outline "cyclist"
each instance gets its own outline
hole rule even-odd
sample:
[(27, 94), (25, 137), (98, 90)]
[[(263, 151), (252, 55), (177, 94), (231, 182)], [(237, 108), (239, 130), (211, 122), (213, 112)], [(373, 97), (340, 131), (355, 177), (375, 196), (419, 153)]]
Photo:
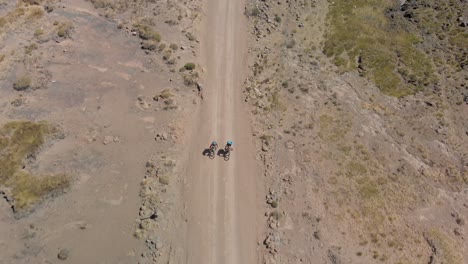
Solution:
[(225, 152), (228, 152), (233, 151), (232, 145), (233, 147), (233, 142), (231, 141), (227, 141), (227, 143), (225, 147)]
[(212, 141), (211, 145), (210, 146), (210, 150), (216, 151), (215, 150), (217, 149), (218, 145), (216, 141)]

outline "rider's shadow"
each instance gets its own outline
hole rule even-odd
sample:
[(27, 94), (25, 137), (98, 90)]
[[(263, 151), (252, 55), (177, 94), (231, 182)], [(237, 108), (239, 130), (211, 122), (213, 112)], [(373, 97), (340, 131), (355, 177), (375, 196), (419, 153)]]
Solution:
[(224, 157), (226, 152), (225, 151), (224, 149), (219, 149), (217, 153), (218, 156), (223, 157)]
[(210, 149), (208, 148), (206, 149), (204, 149), (202, 153), (203, 156), (209, 156), (210, 154)]

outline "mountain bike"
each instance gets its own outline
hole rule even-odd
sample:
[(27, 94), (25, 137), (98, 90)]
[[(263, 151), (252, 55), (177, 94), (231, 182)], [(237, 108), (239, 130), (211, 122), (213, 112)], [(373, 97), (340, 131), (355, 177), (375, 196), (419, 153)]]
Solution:
[(224, 150), (224, 154), (223, 157), (224, 155), (224, 160), (227, 161), (230, 159), (230, 153), (232, 149), (233, 148), (231, 148), (227, 146), (226, 146)]
[(216, 154), (216, 151), (217, 147), (212, 145), (213, 146), (210, 146), (209, 158), (212, 159), (214, 159)]

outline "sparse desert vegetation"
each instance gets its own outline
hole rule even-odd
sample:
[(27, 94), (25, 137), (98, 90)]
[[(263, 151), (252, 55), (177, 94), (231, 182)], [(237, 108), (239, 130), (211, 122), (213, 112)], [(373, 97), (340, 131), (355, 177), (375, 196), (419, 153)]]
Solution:
[(335, 1), (330, 3), (330, 10), (328, 14), (329, 31), (326, 36), (324, 50), (327, 55), (331, 57), (336, 65), (347, 70), (356, 71), (374, 81), (379, 88), (385, 93), (393, 96), (400, 97), (420, 91), (430, 85), (435, 85), (437, 81), (433, 64), (429, 56), (417, 48), (423, 41), (423, 37), (416, 33), (406, 31), (402, 24), (394, 23), (388, 15), (388, 10), (397, 5), (386, 1)]
[(194, 70), (196, 66), (194, 63), (187, 63), (184, 65), (184, 69), (187, 70)]
[(31, 85), (31, 78), (28, 76), (26, 75), (19, 78), (14, 82), (13, 87), (15, 90), (20, 91), (28, 89)]
[(153, 29), (153, 28), (151, 24), (153, 23), (148, 20), (143, 20), (133, 25), (134, 27), (138, 32), (140, 37), (144, 40), (150, 40), (156, 42), (160, 42), (161, 40), (161, 35)]
[(23, 169), (25, 160), (35, 156), (46, 141), (50, 137), (55, 133), (55, 128), (47, 123), (36, 123), (25, 121), (5, 123), (0, 129), (0, 166), (2, 169), (0, 172), (0, 187), (7, 188), (6, 196), (11, 198), (13, 208), (18, 212), (31, 206), (37, 203), (47, 195), (52, 195), (63, 190), (69, 186), (70, 182), (69, 178), (65, 175), (34, 175)]
[[(425, 217), (424, 210), (451, 219), (451, 207), (457, 204), (456, 214), (461, 211), (460, 203), (456, 202), (468, 180), (465, 172), (466, 164), (458, 159), (466, 155), (466, 144), (462, 143), (465, 129), (455, 123), (462, 121), (460, 100), (467, 91), (463, 80), (467, 79), (462, 41), (452, 40), (450, 35), (463, 40), (467, 29), (462, 22), (467, 5), (454, 1), (315, 1), (289, 4), (287, 10), (273, 1), (251, 1), (245, 12), (249, 17), (253, 41), (248, 51), (255, 58), (249, 66), (251, 72), (245, 82), (245, 100), (250, 103), (252, 112), (257, 118), (258, 156), (264, 163), (264, 175), (267, 182), (267, 199), (266, 214), (273, 213), (270, 195), (282, 202), (274, 209), (281, 211), (298, 227), (293, 231), (288, 230), (287, 223), (277, 225), (268, 217), (264, 245), (266, 259), (281, 258), (283, 263), (293, 263), (298, 259), (311, 263), (318, 259), (327, 259), (333, 263), (418, 263), (434, 257), (431, 252), (439, 250), (451, 255), (463, 242), (452, 231), (456, 227), (453, 220), (442, 232), (451, 243), (447, 246), (439, 244), (432, 249), (426, 238), (432, 227), (446, 220), (436, 220), (423, 224), (416, 218)], [(444, 156), (433, 142), (443, 142), (451, 158)], [(313, 241), (297, 233), (297, 228), (309, 234), (319, 234)], [(449, 194), (449, 198), (440, 200), (438, 196), (440, 192)], [(462, 259), (456, 257), (448, 262), (463, 263)], [(340, 231), (334, 233), (329, 226), (338, 226)], [(273, 107), (279, 101), (285, 108)], [(268, 141), (261, 135), (271, 135)], [(275, 241), (288, 241), (286, 245)], [(443, 134), (441, 130), (453, 132)]]
[(66, 22), (59, 22), (55, 23), (57, 28), (57, 36), (62, 38), (66, 38), (70, 37), (71, 32), (73, 28), (73, 24), (69, 21), (64, 21)]
[(44, 30), (40, 28), (41, 29), (37, 29), (34, 33), (34, 36), (37, 37), (43, 36), (42, 35), (46, 32)]

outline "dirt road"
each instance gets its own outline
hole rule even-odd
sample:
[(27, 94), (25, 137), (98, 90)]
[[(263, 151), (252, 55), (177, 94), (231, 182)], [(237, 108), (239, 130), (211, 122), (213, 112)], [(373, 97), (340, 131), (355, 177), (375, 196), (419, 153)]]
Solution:
[[(242, 99), (242, 85), (245, 62), (246, 27), (243, 14), (244, 2), (227, 0), (208, 0), (206, 4), (206, 17), (202, 32), (201, 54), (203, 65), (206, 65), (206, 80), (203, 103), (193, 133), (190, 153), (194, 153), (189, 159), (185, 186), (187, 221), (185, 263), (233, 263), (256, 263), (256, 178), (258, 174), (254, 148), (250, 126)], [(212, 160), (202, 155), (202, 151), (207, 148), (212, 140), (218, 141), (221, 149), (229, 139), (234, 142), (234, 149), (228, 162), (219, 156)]]

